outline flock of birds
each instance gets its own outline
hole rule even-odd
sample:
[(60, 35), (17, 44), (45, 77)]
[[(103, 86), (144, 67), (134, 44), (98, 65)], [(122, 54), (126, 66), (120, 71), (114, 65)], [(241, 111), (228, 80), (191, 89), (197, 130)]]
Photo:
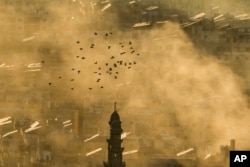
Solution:
[[(81, 45), (81, 41), (76, 41), (76, 44), (82, 54), (83, 51), (84, 55), (85, 56), (78, 56), (80, 55), (75, 56), (75, 59), (83, 62), (84, 63), (90, 63), (90, 69), (87, 69), (87, 71), (93, 73), (93, 78), (97, 84), (99, 89), (103, 89), (104, 88), (103, 79), (108, 76), (116, 80), (119, 78), (120, 73), (124, 72), (124, 70), (128, 70), (132, 68), (133, 66), (137, 64), (136, 59), (136, 57), (140, 56), (140, 53), (136, 52), (136, 51), (133, 45), (132, 41), (120, 42), (114, 46), (101, 42), (102, 47), (101, 48), (105, 50), (103, 50), (102, 54), (104, 54), (107, 50), (109, 55), (104, 55), (102, 56), (105, 56), (105, 61), (99, 60), (97, 59), (93, 61), (93, 56), (89, 57), (85, 55), (84, 50), (87, 49), (80, 46)], [(80, 69), (72, 66), (71, 71), (74, 72), (79, 75), (84, 71)], [(91, 43), (89, 47), (90, 50), (93, 50), (99, 46), (94, 43)], [(96, 32), (92, 35), (96, 38), (99, 36), (103, 37), (103, 34), (100, 34)], [(56, 81), (50, 81), (47, 85), (51, 86), (55, 85)], [(111, 33), (106, 33), (105, 32), (104, 37), (108, 37), (113, 35), (112, 31)], [(72, 77), (69, 81), (71, 82), (75, 82), (78, 78)], [(97, 88), (93, 85), (92, 85), (87, 87), (90, 90), (94, 90), (92, 89)], [(64, 77), (60, 74), (57, 79), (61, 80)], [(120, 52), (116, 53), (114, 53), (118, 50), (122, 50)], [(73, 90), (76, 88), (72, 87), (69, 89)], [(98, 52), (100, 52), (100, 47), (99, 49), (98, 47)], [(41, 62), (44, 63), (44, 61)], [(95, 69), (94, 71), (92, 70)]]

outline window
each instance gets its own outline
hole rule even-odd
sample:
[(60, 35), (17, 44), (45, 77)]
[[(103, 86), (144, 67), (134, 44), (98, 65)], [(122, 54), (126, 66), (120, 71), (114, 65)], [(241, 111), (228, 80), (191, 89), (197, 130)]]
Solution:
[(50, 160), (50, 159), (49, 155), (46, 155), (46, 162), (49, 162)]
[(238, 32), (244, 32), (246, 31), (242, 28), (240, 28), (239, 27)]

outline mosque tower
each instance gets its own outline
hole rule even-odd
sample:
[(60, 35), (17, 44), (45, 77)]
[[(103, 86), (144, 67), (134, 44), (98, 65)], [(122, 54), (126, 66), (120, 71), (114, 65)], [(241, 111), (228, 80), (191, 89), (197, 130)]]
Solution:
[(104, 167), (125, 167), (125, 162), (123, 162), (122, 157), (122, 153), (124, 149), (124, 148), (121, 147), (122, 140), (121, 137), (122, 131), (120, 117), (117, 111), (116, 110), (116, 102), (114, 106), (114, 111), (111, 115), (109, 123), (110, 127), (110, 139), (107, 139), (108, 145), (108, 162), (104, 162)]

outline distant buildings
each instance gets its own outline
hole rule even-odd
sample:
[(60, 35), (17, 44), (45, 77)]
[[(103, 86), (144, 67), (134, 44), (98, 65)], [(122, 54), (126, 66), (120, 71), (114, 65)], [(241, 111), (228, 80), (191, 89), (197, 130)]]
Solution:
[(197, 47), (203, 49), (212, 54), (216, 56), (220, 62), (228, 66), (233, 69), (233, 71), (243, 77), (246, 83), (245, 89), (249, 89), (250, 87), (249, 69), (247, 68), (250, 58), (250, 46), (249, 48), (250, 40), (250, 20), (247, 14), (235, 16), (229, 15), (220, 14), (210, 19), (202, 19), (197, 22), (191, 23), (188, 25), (183, 25), (184, 30)]

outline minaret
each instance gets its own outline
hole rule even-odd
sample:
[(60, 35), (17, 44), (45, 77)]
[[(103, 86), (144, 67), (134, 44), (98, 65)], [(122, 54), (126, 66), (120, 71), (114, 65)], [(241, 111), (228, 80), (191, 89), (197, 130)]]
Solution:
[(104, 166), (107, 167), (125, 167), (125, 162), (122, 161), (122, 153), (124, 149), (124, 148), (121, 147), (122, 140), (121, 137), (122, 130), (123, 131), (121, 127), (121, 123), (119, 115), (116, 110), (116, 102), (114, 105), (114, 111), (111, 116), (110, 119), (109, 123), (110, 127), (110, 139), (107, 139), (108, 145), (108, 162), (104, 162)]

